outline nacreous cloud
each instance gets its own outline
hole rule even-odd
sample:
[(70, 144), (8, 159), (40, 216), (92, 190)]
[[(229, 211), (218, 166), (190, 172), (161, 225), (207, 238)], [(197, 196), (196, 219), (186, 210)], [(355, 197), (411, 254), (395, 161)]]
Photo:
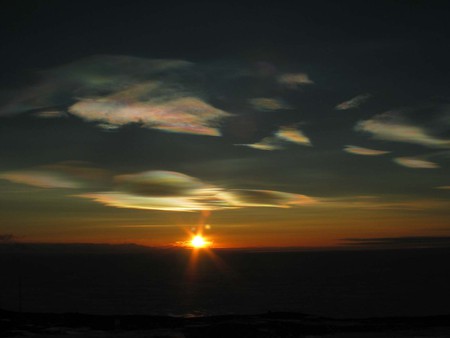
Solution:
[[(88, 122), (95, 122), (103, 129), (112, 130), (131, 123), (139, 124), (145, 127), (170, 132), (200, 135), (217, 136), (221, 134), (218, 128), (222, 119), (231, 115), (207, 103), (207, 88), (202, 88), (191, 63), (178, 60), (157, 60), (120, 56), (97, 56), (82, 60), (42, 73), (41, 82), (14, 94), (11, 101), (0, 109), (2, 115), (38, 110), (34, 115), (43, 118), (52, 118), (64, 116), (66, 111)], [(54, 111), (55, 105), (64, 111)]]
[(383, 155), (391, 152), (389, 151), (378, 150), (361, 147), (350, 145), (346, 145), (343, 150), (349, 153), (360, 155), (371, 156), (376, 156)]
[(334, 108), (337, 110), (347, 110), (357, 108), (371, 97), (371, 95), (369, 94), (361, 94), (347, 101), (343, 102), (339, 104)]
[(294, 127), (288, 126), (280, 127), (280, 129), (274, 133), (274, 136), (264, 138), (258, 142), (250, 144), (236, 144), (249, 147), (256, 149), (270, 151), (283, 149), (283, 143), (288, 143), (286, 142), (294, 143), (305, 146), (312, 146), (310, 139), (300, 130)]
[(432, 169), (439, 168), (439, 165), (436, 163), (421, 159), (416, 158), (404, 157), (398, 157), (400, 158), (395, 158), (394, 161), (395, 162), (400, 165), (411, 168), (420, 169)]
[(87, 182), (95, 182), (100, 183), (107, 175), (106, 171), (98, 168), (94, 168), (82, 162), (70, 161), (47, 165), (46, 165), (24, 170), (17, 170), (0, 173), (0, 179), (4, 179), (14, 183), (18, 183), (40, 188), (63, 188), (75, 189), (85, 187)]
[(311, 146), (312, 145), (310, 139), (301, 131), (293, 127), (281, 127), (276, 133), (275, 135), (281, 140), (294, 143), (307, 146)]
[(278, 99), (270, 98), (254, 98), (249, 100), (250, 104), (254, 107), (253, 108), (259, 111), (267, 111), (267, 112), (271, 111), (275, 111), (285, 109), (289, 109), (289, 106), (287, 105), (282, 101)]
[(177, 172), (161, 171), (151, 171), (141, 173), (117, 176), (115, 180), (116, 186), (113, 191), (83, 194), (77, 196), (90, 199), (105, 205), (122, 208), (174, 211), (220, 210), (247, 207), (276, 207), (283, 208), (316, 203), (315, 199), (303, 195), (274, 191), (241, 189), (237, 190), (230, 190), (204, 183), (197, 179)]
[(450, 148), (450, 140), (438, 138), (427, 133), (423, 128), (409, 124), (403, 121), (397, 116), (391, 113), (384, 114), (378, 115), (371, 119), (359, 122), (356, 126), (354, 130), (366, 132), (372, 134), (373, 138), (382, 140), (393, 141), (417, 144), (432, 148)]
[(69, 108), (69, 112), (87, 121), (92, 121), (99, 122), (106, 125), (109, 129), (127, 124), (134, 123), (141, 124), (143, 127), (162, 130), (168, 132), (182, 133), (213, 136), (220, 136), (221, 134), (217, 126), (221, 119), (230, 115), (230, 114), (215, 108), (199, 99), (194, 97), (184, 97), (169, 100), (162, 102), (136, 102), (128, 103), (113, 99), (106, 98), (93, 100), (89, 99), (80, 101)]
[(295, 89), (299, 86), (305, 85), (309, 85), (315, 83), (309, 78), (308, 74), (304, 73), (287, 73), (280, 75), (278, 78), (278, 82), (283, 85), (289, 88)]

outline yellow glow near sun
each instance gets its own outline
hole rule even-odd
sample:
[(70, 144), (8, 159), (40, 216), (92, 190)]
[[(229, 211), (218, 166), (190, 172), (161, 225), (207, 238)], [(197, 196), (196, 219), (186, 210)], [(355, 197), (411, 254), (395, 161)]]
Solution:
[(203, 248), (209, 245), (209, 241), (208, 243), (201, 235), (197, 235), (193, 237), (190, 243), (192, 247), (197, 248)]

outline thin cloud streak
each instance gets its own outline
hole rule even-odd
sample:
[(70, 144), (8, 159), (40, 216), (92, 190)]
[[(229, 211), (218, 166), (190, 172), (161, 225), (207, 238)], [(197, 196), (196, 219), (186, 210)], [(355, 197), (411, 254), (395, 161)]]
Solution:
[(249, 100), (250, 103), (253, 108), (259, 111), (267, 112), (281, 110), (285, 109), (289, 109), (289, 106), (287, 105), (282, 101), (278, 99), (272, 98), (266, 98), (263, 97), (259, 98), (254, 98)]
[(438, 164), (433, 162), (422, 159), (410, 157), (399, 157), (392, 160), (394, 161), (394, 162), (402, 166), (409, 167), (407, 168), (422, 169), (435, 169), (440, 167)]
[(46, 165), (40, 166), (30, 169), (16, 170), (4, 172), (0, 172), (0, 178), (11, 182), (39, 188), (52, 189), (56, 188), (63, 189), (79, 189), (95, 183), (99, 183), (107, 179), (109, 175), (107, 171), (87, 165), (87, 163), (75, 161), (67, 161)]
[(278, 78), (278, 82), (283, 85), (291, 89), (295, 89), (301, 86), (314, 84), (314, 82), (309, 78), (308, 74), (304, 73), (287, 73), (280, 75)]
[(421, 127), (413, 125), (402, 120), (398, 115), (391, 113), (385, 113), (387, 114), (376, 115), (371, 119), (359, 122), (355, 127), (355, 130), (368, 133), (375, 139), (408, 143), (417, 144), (432, 148), (450, 148), (450, 140), (445, 139), (441, 139), (431, 135)]
[(266, 137), (258, 142), (250, 144), (235, 144), (238, 145), (245, 146), (256, 149), (260, 150), (271, 151), (284, 149), (284, 145), (287, 143), (294, 143), (299, 145), (308, 146), (312, 146), (310, 139), (300, 130), (294, 127), (287, 126), (283, 127), (280, 127), (279, 130), (274, 133), (274, 136)]
[(247, 207), (264, 207), (287, 208), (318, 203), (314, 198), (298, 194), (270, 190), (228, 189), (213, 185), (204, 183), (197, 179), (177, 172), (155, 171), (148, 172), (116, 176), (116, 188), (110, 191), (82, 194), (76, 196), (93, 200), (104, 205), (121, 208), (126, 208), (150, 210), (177, 211), (223, 210)]
[(230, 114), (215, 108), (199, 99), (194, 97), (183, 97), (160, 103), (154, 102), (145, 102), (123, 103), (108, 99), (90, 100), (83, 100), (73, 105), (69, 108), (69, 112), (87, 121), (104, 123), (110, 128), (119, 127), (127, 124), (134, 123), (139, 124), (146, 128), (157, 129), (168, 132), (181, 133), (211, 136), (220, 136), (221, 132), (217, 127), (219, 121)]
[(390, 153), (390, 151), (379, 150), (361, 147), (350, 145), (346, 145), (343, 150), (346, 152), (353, 154), (359, 155), (370, 156), (378, 156)]
[(337, 110), (345, 110), (354, 109), (359, 107), (371, 97), (371, 95), (369, 94), (361, 94), (349, 100), (343, 102), (339, 104), (334, 108)]

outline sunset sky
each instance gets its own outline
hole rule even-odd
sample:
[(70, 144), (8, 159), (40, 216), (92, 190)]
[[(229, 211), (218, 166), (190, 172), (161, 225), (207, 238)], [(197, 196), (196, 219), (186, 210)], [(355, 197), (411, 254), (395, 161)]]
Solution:
[(450, 105), (448, 30), (448, 6), (426, 1), (382, 1), (374, 3), (321, 1), (284, 5), (273, 2), (256, 2), (248, 5), (177, 2), (157, 5), (147, 1), (86, 3), (61, 1), (31, 2), (17, 1), (1, 10), (0, 145), (0, 241), (80, 243), (133, 243), (154, 246), (171, 246), (187, 240), (200, 227), (216, 247), (331, 247), (416, 245), (421, 246), (440, 245), (450, 237)]

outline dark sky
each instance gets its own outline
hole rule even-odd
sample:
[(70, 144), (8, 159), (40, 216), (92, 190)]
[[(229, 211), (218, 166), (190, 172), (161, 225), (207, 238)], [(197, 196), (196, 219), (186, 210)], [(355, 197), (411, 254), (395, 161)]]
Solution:
[(449, 6), (443, 2), (421, 1), (344, 1), (224, 3), (220, 2), (78, 1), (14, 2), (3, 5), (1, 12), (0, 143), (1, 226), (0, 231), (28, 241), (97, 242), (137, 242), (152, 245), (170, 245), (187, 237), (183, 230), (208, 226), (208, 234), (218, 246), (337, 246), (347, 238), (447, 237), (450, 229), (449, 198), (450, 117), (448, 23)]

